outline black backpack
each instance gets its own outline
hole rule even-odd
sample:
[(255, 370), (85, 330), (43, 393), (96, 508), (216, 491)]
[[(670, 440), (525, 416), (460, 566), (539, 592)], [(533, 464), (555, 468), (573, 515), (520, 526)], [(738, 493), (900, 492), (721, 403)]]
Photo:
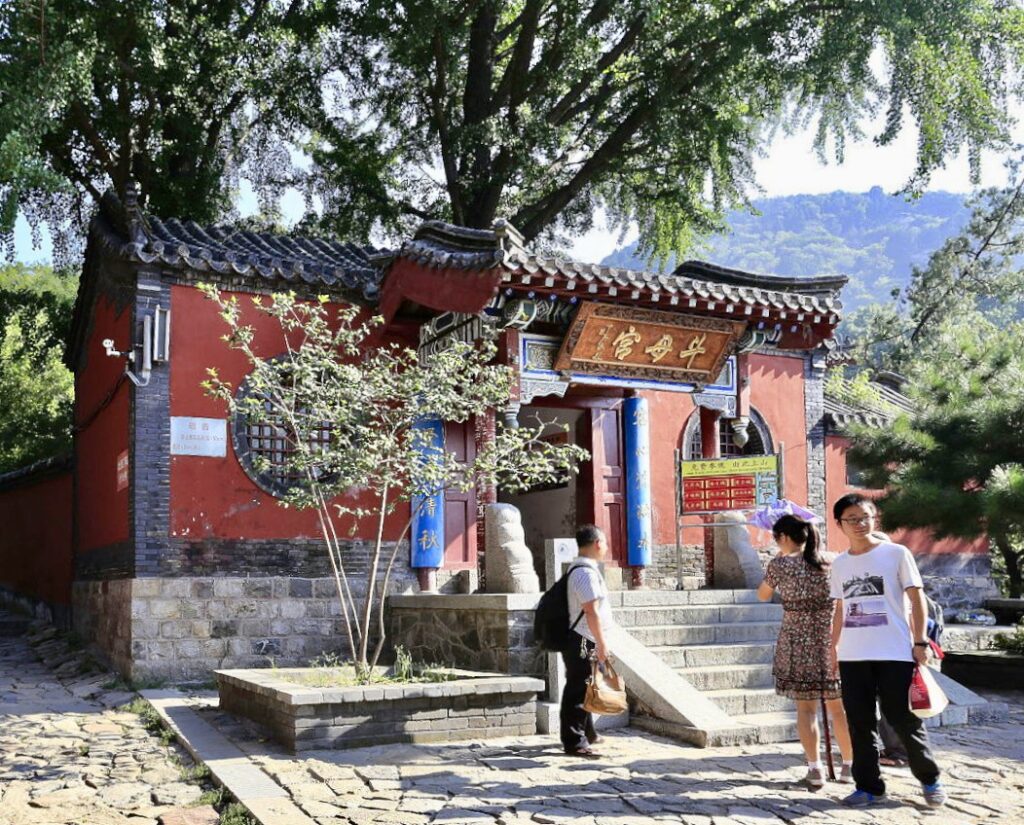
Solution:
[(582, 610), (570, 627), (568, 623), (568, 579), (573, 570), (585, 567), (585, 565), (577, 565), (572, 567), (545, 592), (540, 599), (536, 608), (534, 626), (534, 639), (543, 650), (558, 652), (566, 650), (569, 645), (570, 635), (583, 616)]

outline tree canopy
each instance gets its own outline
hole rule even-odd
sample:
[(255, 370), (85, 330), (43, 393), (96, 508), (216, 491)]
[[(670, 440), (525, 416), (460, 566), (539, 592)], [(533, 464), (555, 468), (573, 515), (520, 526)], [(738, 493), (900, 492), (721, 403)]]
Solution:
[(73, 377), (61, 361), (77, 285), (77, 278), (53, 272), (49, 267), (14, 265), (0, 268), (0, 411), (0, 473), (19, 468), (37, 460), (61, 454), (71, 449)]
[(279, 96), (290, 89), (317, 88), (322, 79), (302, 54), (310, 47), (324, 3), (299, 0), (119, 0), (110, 3), (87, 0), (13, 0), (0, 4), (0, 237), (10, 249), (15, 218), (22, 211), (37, 231), (45, 223), (53, 234), (58, 257), (72, 255), (93, 202), (109, 186), (123, 196), (131, 179), (138, 183), (143, 202), (157, 213), (213, 222), (229, 213), (240, 169), (262, 189), (290, 160), (281, 136)]
[(891, 426), (883, 428), (855, 427), (850, 457), (864, 470), (867, 486), (886, 490), (880, 504), (887, 526), (927, 527), (940, 536), (975, 538), (987, 535), (1002, 557), (1011, 596), (1022, 596), (1024, 567), (1024, 356), (1020, 348), (1024, 327), (1021, 322), (1000, 328), (978, 317), (969, 325), (952, 318), (938, 325), (921, 356), (914, 362), (908, 391), (916, 411), (899, 416)]
[(884, 111), (885, 125), (875, 141), (889, 144), (909, 121), (919, 128), (917, 167), (908, 171), (907, 190), (917, 192), (950, 155), (966, 145), (976, 166), (980, 148), (1004, 145), (1007, 96), (1017, 92), (1024, 14), (1017, 4), (987, 0), (875, 0), (857, 3), (792, 0), (713, 0), (703, 3), (656, 0), (518, 0), (409, 0), (344, 2), (325, 56), (338, 79), (337, 90), (311, 131), (311, 189), (325, 200), (325, 226), (348, 233), (375, 220), (399, 224), (403, 218), (437, 217), (480, 228), (506, 216), (529, 238), (587, 229), (599, 205), (619, 227), (636, 220), (644, 249), (658, 255), (685, 249), (696, 233), (714, 228), (723, 208), (743, 200), (750, 180), (750, 160), (764, 140), (766, 126), (817, 121), (817, 149), (842, 158), (845, 141), (861, 136), (865, 118)]
[(18, 212), (57, 231), (59, 253), (82, 227), (90, 202), (108, 185), (122, 193), (136, 179), (145, 205), (158, 213), (210, 221), (229, 217), (239, 175), (251, 180), (272, 219), (276, 195), (294, 185), (307, 197), (306, 227), (348, 236), (404, 230), (409, 222), (436, 217), (479, 228), (507, 216), (531, 239), (550, 240), (588, 228), (599, 206), (618, 227), (637, 221), (645, 250), (663, 254), (684, 250), (696, 234), (716, 227), (723, 209), (746, 200), (752, 158), (772, 126), (817, 121), (818, 149), (841, 158), (846, 140), (862, 136), (864, 119), (883, 111), (886, 123), (875, 141), (890, 143), (909, 122), (919, 129), (917, 162), (906, 183), (917, 192), (948, 156), (966, 146), (976, 166), (980, 148), (1004, 146), (1008, 100), (1018, 92), (1024, 11), (1006, 0), (876, 0), (854, 3), (813, 0), (622, 0), (121, 0), (14, 0), (0, 5), (0, 232), (8, 241)]

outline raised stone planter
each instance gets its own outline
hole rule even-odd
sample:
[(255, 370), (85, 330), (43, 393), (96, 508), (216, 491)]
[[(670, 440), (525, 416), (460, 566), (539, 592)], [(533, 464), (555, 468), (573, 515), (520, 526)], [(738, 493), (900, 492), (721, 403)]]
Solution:
[(948, 653), (942, 663), (942, 672), (955, 680), (971, 687), (982, 687), (1002, 689), (1019, 687), (1024, 684), (1024, 655), (1001, 651), (988, 650), (963, 653)]
[(449, 671), (458, 678), (444, 682), (323, 688), (303, 685), (284, 679), (314, 672), (310, 668), (271, 670), (228, 670), (216, 672), (221, 709), (266, 725), (278, 742), (295, 752), (317, 749), (340, 749), (401, 742), (422, 743), (536, 734), (536, 697), (546, 686), (540, 679), (467, 671)]

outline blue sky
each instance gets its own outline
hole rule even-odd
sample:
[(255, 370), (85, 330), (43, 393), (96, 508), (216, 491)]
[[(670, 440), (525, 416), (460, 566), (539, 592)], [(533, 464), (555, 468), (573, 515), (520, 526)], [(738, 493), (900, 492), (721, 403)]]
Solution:
[[(908, 126), (891, 146), (879, 147), (869, 140), (848, 144), (844, 164), (821, 164), (812, 150), (813, 131), (809, 129), (789, 135), (777, 134), (754, 165), (757, 182), (762, 191), (754, 196), (773, 196), (820, 193), (838, 190), (864, 192), (877, 185), (887, 192), (896, 192), (905, 184), (914, 166), (917, 135), (916, 129)], [(598, 262), (621, 245), (616, 234), (609, 231), (599, 217), (593, 230), (575, 240), (572, 252), (577, 260)], [(935, 191), (968, 192), (971, 188), (965, 151), (934, 176), (929, 189)], [(24, 219), (19, 219), (16, 231), (16, 256), (21, 261), (49, 260), (51, 248), (47, 237), (40, 249), (32, 249), (29, 229)], [(983, 186), (998, 185), (1005, 181), (1004, 157), (988, 152), (983, 158)], [(282, 205), (286, 218), (294, 222), (304, 207), (297, 193), (286, 197)], [(251, 191), (244, 183), (238, 207), (243, 214), (255, 212), (256, 203)], [(1014, 107), (1019, 120), (1013, 136), (1018, 143), (1024, 143), (1024, 107)], [(872, 125), (866, 130), (868, 134), (876, 134), (881, 123)], [(625, 243), (631, 242), (635, 235), (627, 235)]]

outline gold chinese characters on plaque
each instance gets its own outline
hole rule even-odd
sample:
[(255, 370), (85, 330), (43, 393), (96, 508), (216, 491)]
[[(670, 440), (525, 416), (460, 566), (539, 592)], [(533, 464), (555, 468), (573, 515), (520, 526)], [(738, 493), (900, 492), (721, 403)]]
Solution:
[(745, 331), (745, 322), (695, 316), (591, 302), (583, 304), (571, 325), (554, 366), (555, 370), (586, 374), (638, 378), (677, 382), (705, 384), (717, 377), (736, 340)]

